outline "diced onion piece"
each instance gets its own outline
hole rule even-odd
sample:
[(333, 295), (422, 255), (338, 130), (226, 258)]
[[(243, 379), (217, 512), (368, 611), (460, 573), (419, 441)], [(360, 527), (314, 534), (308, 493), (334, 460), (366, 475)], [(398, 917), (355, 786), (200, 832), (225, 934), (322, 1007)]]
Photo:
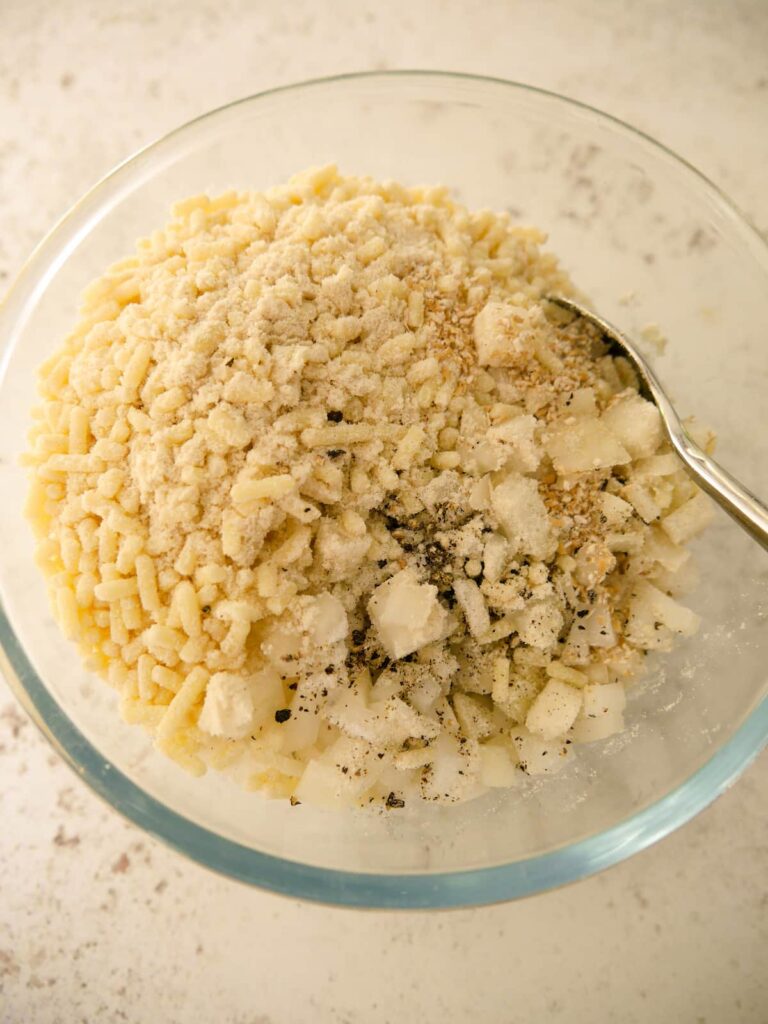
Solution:
[(663, 440), (663, 429), (659, 412), (655, 405), (636, 394), (622, 398), (603, 413), (602, 422), (621, 443), (633, 459), (641, 458), (653, 455)]
[(687, 636), (693, 635), (698, 628), (700, 620), (696, 614), (680, 604), (647, 581), (638, 581), (633, 588), (628, 607), (628, 616), (626, 634), (627, 639), (636, 646), (647, 649), (667, 647), (667, 635), (664, 629)]
[(552, 678), (558, 679), (580, 689), (588, 683), (588, 676), (584, 673), (565, 665), (558, 661), (552, 661), (546, 668), (547, 674)]
[(674, 511), (665, 516), (661, 523), (662, 527), (672, 541), (677, 544), (682, 544), (697, 534), (707, 526), (713, 517), (712, 507), (710, 502), (703, 493), (697, 491), (695, 495)]
[(661, 510), (645, 487), (634, 479), (623, 488), (622, 494), (628, 500), (645, 523), (650, 523), (660, 517)]
[(458, 579), (454, 580), (453, 590), (457, 600), (464, 614), (470, 634), (475, 638), (482, 637), (490, 628), (490, 616), (482, 593), (476, 583), (469, 579)]
[(525, 608), (514, 616), (519, 636), (524, 643), (541, 650), (549, 649), (556, 641), (563, 622), (563, 617), (559, 607), (553, 600), (530, 602)]
[(534, 701), (526, 717), (526, 727), (530, 732), (538, 735), (545, 739), (552, 739), (565, 734), (572, 725), (582, 706), (582, 694), (578, 689), (559, 679), (551, 678), (544, 688)]
[(509, 743), (495, 742), (480, 744), (479, 753), (480, 763), (479, 780), (482, 785), (491, 788), (507, 788), (517, 785), (520, 780), (520, 771), (518, 767), (517, 755)]
[(671, 572), (676, 572), (690, 559), (690, 551), (672, 542), (667, 535), (659, 526), (655, 526), (647, 535), (646, 541), (641, 551), (632, 560), (632, 570), (640, 574), (646, 574), (653, 567), (658, 565)]
[(602, 513), (606, 518), (607, 525), (612, 526), (620, 526), (632, 516), (632, 506), (626, 501), (620, 497), (609, 492), (604, 492), (599, 495), (599, 500)]
[(412, 569), (404, 569), (375, 589), (368, 603), (368, 611), (378, 637), (390, 658), (399, 659), (440, 638), (444, 635), (449, 622), (449, 615), (437, 600), (437, 589), (434, 585), (420, 583), (416, 574)]
[(498, 701), (498, 707), (514, 722), (523, 722), (530, 707), (538, 694), (540, 686), (531, 680), (522, 676), (516, 675), (511, 678), (507, 693), (503, 699)]
[(501, 366), (510, 365), (521, 352), (535, 350), (538, 337), (544, 322), (543, 314), (539, 306), (525, 307), (511, 303), (489, 302), (475, 318), (473, 330), (478, 357), (478, 363), (482, 366)]
[(295, 790), (295, 796), (299, 801), (331, 808), (355, 806), (363, 794), (373, 786), (385, 769), (384, 760), (378, 758), (375, 748), (363, 741), (341, 737), (324, 752), (321, 758), (309, 762)]
[(494, 725), (492, 713), (480, 698), (471, 696), (465, 693), (457, 692), (453, 697), (453, 706), (464, 735), (473, 739), (482, 739), (492, 734)]
[(568, 474), (587, 472), (630, 462), (630, 456), (618, 439), (600, 420), (583, 418), (571, 418), (574, 422), (564, 422), (557, 425), (550, 430), (545, 440), (545, 447), (553, 462), (555, 468), (559, 473)]
[(490, 582), (497, 581), (501, 576), (509, 549), (508, 543), (499, 533), (493, 533), (486, 540), (483, 551), (483, 573), (484, 579)]
[(478, 794), (480, 762), (478, 743), (470, 739), (460, 744), (458, 738), (448, 733), (442, 733), (431, 746), (434, 756), (429, 766), (423, 770), (421, 781), (421, 793), (424, 798), (431, 801), (450, 802), (462, 802)]
[(597, 741), (622, 731), (624, 724), (623, 713), (626, 703), (624, 687), (621, 683), (609, 683), (600, 685), (588, 685), (582, 690), (583, 704), (581, 711), (573, 726), (571, 734), (574, 741), (581, 743)]
[(531, 734), (526, 728), (519, 728), (513, 732), (512, 737), (516, 747), (521, 767), (528, 775), (535, 776), (543, 774), (552, 774), (560, 770), (572, 756), (572, 747), (562, 740), (548, 741), (539, 736)]
[(515, 550), (539, 559), (546, 559), (552, 556), (555, 543), (553, 533), (546, 508), (539, 493), (537, 481), (512, 472), (500, 484), (493, 488), (491, 501), (492, 507), (506, 536)]
[(589, 615), (580, 621), (584, 628), (584, 637), (589, 645), (596, 648), (610, 648), (616, 645), (616, 637), (608, 607), (604, 604), (597, 604), (592, 609)]
[(637, 477), (664, 477), (672, 475), (681, 470), (681, 464), (679, 458), (672, 452), (662, 454), (652, 455), (638, 461), (633, 467), (633, 475)]
[(243, 677), (232, 673), (218, 672), (211, 677), (207, 685), (203, 707), (198, 720), (199, 728), (212, 735), (235, 739), (245, 737), (251, 732), (253, 723), (253, 701), (248, 681)]
[(522, 473), (536, 471), (541, 459), (541, 453), (534, 436), (538, 423), (534, 416), (520, 415), (488, 429), (486, 437), (491, 446), (499, 453), (492, 470), (506, 466)]

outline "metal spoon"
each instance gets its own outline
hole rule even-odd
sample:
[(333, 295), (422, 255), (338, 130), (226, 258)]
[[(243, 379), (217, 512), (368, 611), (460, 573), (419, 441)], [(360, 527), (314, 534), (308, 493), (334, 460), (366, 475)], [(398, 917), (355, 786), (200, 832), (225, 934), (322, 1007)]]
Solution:
[(658, 407), (669, 440), (690, 475), (755, 541), (768, 551), (768, 507), (763, 503), (703, 451), (687, 434), (678, 415), (650, 365), (626, 336), (605, 320), (577, 302), (558, 296), (548, 296), (550, 302), (587, 320), (600, 330), (613, 353), (627, 358), (637, 373), (640, 384), (640, 393)]

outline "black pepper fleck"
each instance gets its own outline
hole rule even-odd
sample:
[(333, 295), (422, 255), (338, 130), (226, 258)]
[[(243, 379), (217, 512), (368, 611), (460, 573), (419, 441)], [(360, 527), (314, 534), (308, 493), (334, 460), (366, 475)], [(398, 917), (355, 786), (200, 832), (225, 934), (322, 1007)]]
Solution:
[(287, 708), (283, 709), (275, 711), (275, 721), (281, 724), (290, 719), (292, 714), (291, 710)]

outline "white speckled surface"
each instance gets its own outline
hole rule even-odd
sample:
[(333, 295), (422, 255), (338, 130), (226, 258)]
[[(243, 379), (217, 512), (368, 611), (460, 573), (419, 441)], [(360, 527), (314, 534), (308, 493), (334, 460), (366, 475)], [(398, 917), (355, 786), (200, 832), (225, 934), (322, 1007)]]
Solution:
[[(612, 871), (564, 890), (505, 907), (430, 915), (332, 911), (250, 891), (188, 863), (123, 822), (86, 790), (40, 739), (0, 680), (0, 1021), (4, 1024), (97, 1022), (256, 1024), (378, 1024), (427, 1020), (526, 1024), (533, 1021), (723, 1024), (768, 1021), (768, 892), (768, 846), (764, 821), (768, 762), (764, 755), (730, 793), (676, 835)], [(548, 87), (602, 107), (650, 132), (692, 161), (727, 191), (762, 230), (768, 230), (765, 168), (768, 164), (768, 7), (763, 0), (652, 2), (486, 0), (479, 4), (414, 0), (268, 3), (257, 0), (116, 3), (112, 0), (0, 0), (0, 289), (55, 218), (113, 163), (183, 120), (236, 97), (302, 78), (364, 68), (426, 67), (484, 72)]]

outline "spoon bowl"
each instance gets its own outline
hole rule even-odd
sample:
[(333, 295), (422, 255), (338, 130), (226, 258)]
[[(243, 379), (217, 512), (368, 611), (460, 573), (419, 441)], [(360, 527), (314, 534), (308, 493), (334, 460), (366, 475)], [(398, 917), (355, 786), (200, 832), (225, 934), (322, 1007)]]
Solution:
[(669, 441), (690, 475), (702, 489), (714, 499), (755, 541), (768, 551), (768, 507), (705, 452), (689, 435), (661, 383), (647, 360), (629, 338), (606, 320), (574, 300), (558, 296), (549, 296), (549, 302), (589, 322), (600, 330), (611, 354), (624, 356), (630, 362), (638, 377), (640, 395), (657, 405)]

